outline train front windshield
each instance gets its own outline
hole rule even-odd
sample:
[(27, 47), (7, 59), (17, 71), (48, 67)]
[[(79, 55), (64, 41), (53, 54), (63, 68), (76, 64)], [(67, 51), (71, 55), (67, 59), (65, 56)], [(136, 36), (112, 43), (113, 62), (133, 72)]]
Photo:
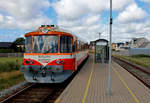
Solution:
[[(32, 52), (35, 53), (57, 53), (58, 51), (58, 36), (55, 36), (51, 35), (49, 36), (33, 36), (33, 39), (30, 38), (32, 37), (26, 37), (26, 51), (28, 54), (31, 50), (30, 49), (32, 46)], [(33, 43), (30, 42), (33, 40)], [(33, 46), (30, 45), (33, 44)]]

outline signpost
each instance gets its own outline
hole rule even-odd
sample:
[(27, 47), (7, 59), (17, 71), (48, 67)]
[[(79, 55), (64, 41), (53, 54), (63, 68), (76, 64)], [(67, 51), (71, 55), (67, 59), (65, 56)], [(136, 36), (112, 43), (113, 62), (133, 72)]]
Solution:
[(111, 94), (111, 56), (112, 42), (112, 0), (110, 0), (110, 18), (109, 31), (110, 32), (109, 39), (110, 39), (109, 42), (109, 59), (108, 72), (108, 96), (112, 95)]

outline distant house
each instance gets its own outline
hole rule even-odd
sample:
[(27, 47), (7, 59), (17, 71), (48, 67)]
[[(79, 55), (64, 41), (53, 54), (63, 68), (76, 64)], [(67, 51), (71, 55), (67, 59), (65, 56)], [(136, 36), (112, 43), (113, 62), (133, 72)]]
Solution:
[(90, 49), (94, 49), (94, 45), (95, 41), (90, 41), (90, 46), (89, 47)]
[(11, 42), (0, 42), (0, 52), (3, 53), (16, 52), (24, 52), (25, 44), (25, 42), (23, 41), (20, 42), (15, 44)]
[(12, 43), (10, 42), (0, 42), (0, 53), (6, 53), (13, 52), (12, 47)]
[(150, 51), (149, 53), (150, 49), (150, 41), (147, 39), (143, 37), (141, 38), (133, 38), (130, 43), (131, 43), (130, 46), (131, 47), (129, 51), (129, 54), (132, 55), (140, 55), (138, 54), (150, 55)]
[(112, 43), (112, 50), (116, 50), (117, 44), (116, 43)]
[(124, 48), (122, 48), (124, 45), (124, 43), (120, 42), (118, 43), (116, 43), (116, 50), (122, 50)]
[(144, 42), (143, 44), (138, 47), (140, 48), (150, 48), (150, 42)]
[(19, 41), (21, 42), (16, 42), (14, 43), (13, 41), (12, 47), (15, 53), (16, 52), (24, 52), (25, 48), (25, 41)]
[(149, 49), (150, 45), (150, 44), (149, 40), (144, 37), (140, 38), (132, 38), (131, 42), (130, 43), (130, 47), (133, 48), (147, 48), (148, 47)]
[(12, 43), (10, 42), (0, 42), (0, 49), (10, 49), (12, 45)]
[(16, 43), (16, 47), (20, 48), (24, 48), (25, 46), (25, 41), (20, 41), (22, 42)]

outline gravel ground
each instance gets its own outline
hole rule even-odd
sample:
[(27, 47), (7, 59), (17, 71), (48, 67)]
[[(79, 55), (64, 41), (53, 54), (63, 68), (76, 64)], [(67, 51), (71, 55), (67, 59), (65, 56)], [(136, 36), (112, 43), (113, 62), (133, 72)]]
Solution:
[(13, 86), (9, 88), (2, 91), (0, 91), (0, 98), (5, 96), (13, 92), (14, 91), (15, 91), (20, 88), (26, 84), (27, 84), (27, 81), (22, 81), (24, 82), (20, 82), (20, 83)]

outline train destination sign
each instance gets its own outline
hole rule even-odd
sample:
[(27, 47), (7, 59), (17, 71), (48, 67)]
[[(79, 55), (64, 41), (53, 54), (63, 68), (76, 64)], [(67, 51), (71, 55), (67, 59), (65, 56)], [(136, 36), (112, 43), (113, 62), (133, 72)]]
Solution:
[(51, 59), (51, 56), (49, 55), (39, 55), (38, 57), (38, 61), (42, 62), (43, 63), (49, 63)]

